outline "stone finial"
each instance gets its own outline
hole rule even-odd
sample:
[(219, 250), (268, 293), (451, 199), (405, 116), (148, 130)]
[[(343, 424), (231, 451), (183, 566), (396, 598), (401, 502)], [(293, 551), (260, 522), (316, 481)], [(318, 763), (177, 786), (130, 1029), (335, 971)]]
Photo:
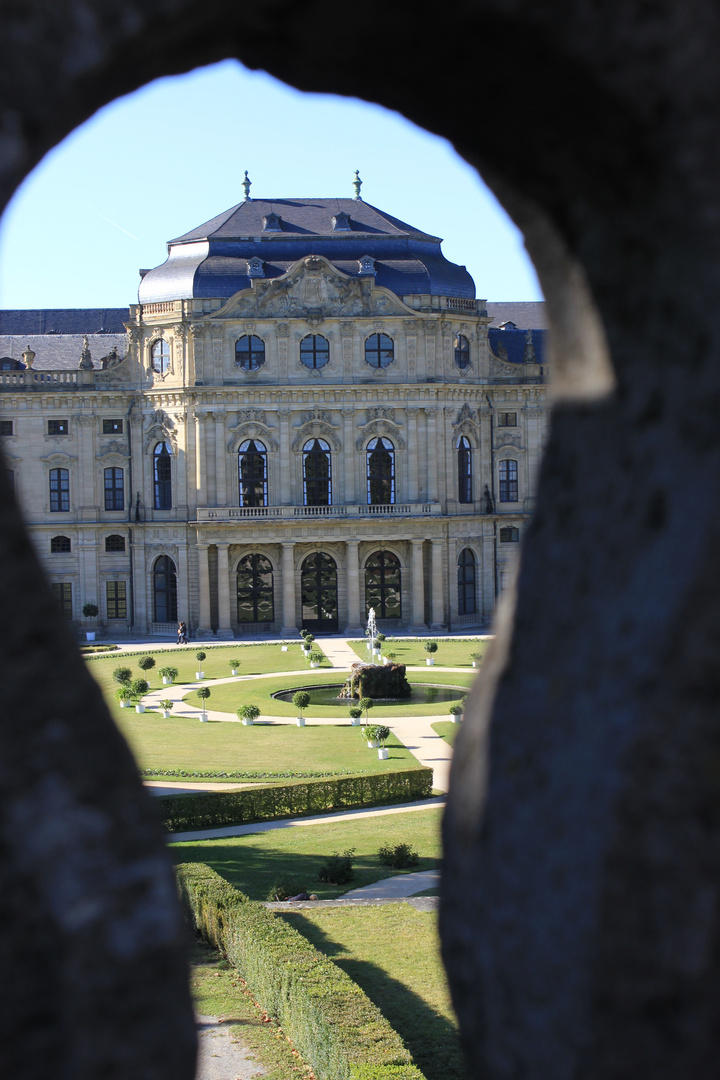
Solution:
[(537, 363), (533, 339), (532, 330), (528, 329), (525, 336), (524, 357), (524, 363)]
[(27, 369), (29, 370), (33, 368), (32, 367), (36, 354), (30, 347), (28, 343), (24, 352), (22, 353), (22, 357)]
[(94, 367), (87, 335), (83, 335), (83, 344), (79, 366), (80, 370), (92, 370)]
[(359, 175), (359, 170), (355, 170), (355, 180), (353, 181), (353, 185), (355, 192), (355, 196), (354, 196), (356, 200), (361, 200), (361, 195), (360, 193), (362, 185), (362, 181)]
[(244, 190), (245, 200), (250, 200), (250, 189), (252, 182), (248, 176), (248, 172), (249, 171), (245, 170), (244, 177), (242, 184)]

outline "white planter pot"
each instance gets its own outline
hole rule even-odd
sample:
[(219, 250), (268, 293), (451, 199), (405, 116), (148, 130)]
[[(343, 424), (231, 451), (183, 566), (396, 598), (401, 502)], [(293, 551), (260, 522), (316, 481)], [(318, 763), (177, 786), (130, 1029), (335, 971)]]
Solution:
[(360, 726), (361, 724), (361, 718), (351, 718), (350, 722), (351, 726)]
[(173, 681), (172, 678), (163, 675), (162, 680), (163, 685), (171, 685)]
[(462, 717), (459, 715), (453, 714), (452, 713), (450, 718), (452, 723), (456, 724), (461, 722)]
[(170, 710), (163, 710), (163, 716), (166, 720), (167, 719), (171, 717), (171, 713)]
[(232, 668), (231, 671), (231, 676), (237, 676), (238, 672), (238, 669), (234, 668)]
[(435, 661), (434, 657), (430, 657), (426, 658), (426, 665), (429, 666), (433, 666), (435, 662)]
[(389, 659), (385, 656), (382, 657), (383, 666), (385, 666), (390, 663)]
[(144, 713), (145, 711), (145, 707), (144, 705), (139, 703), (140, 704), (136, 704), (135, 708), (137, 713)]
[(375, 740), (368, 740), (367, 742), (368, 748), (371, 748), (376, 749), (380, 747), (379, 741)]
[(244, 726), (252, 726), (255, 724), (254, 723), (253, 719), (249, 719), (245, 718), (242, 722)]
[(203, 680), (204, 678), (204, 672), (200, 671), (196, 671), (196, 680)]
[(312, 667), (310, 668), (318, 668), (320, 667), (320, 663), (318, 662), (311, 662), (310, 666)]
[(280, 647), (282, 652), (286, 652), (288, 651), (288, 647), (284, 645)]
[(378, 748), (378, 758), (381, 760), (387, 760), (389, 756), (389, 750), (386, 748)]
[(476, 669), (479, 667), (479, 662), (474, 660), (472, 662), (472, 666), (475, 670)]
[(96, 632), (92, 631), (86, 631), (86, 640), (89, 641), (93, 641), (95, 640)]
[(204, 710), (200, 715), (200, 722), (205, 723), (207, 723), (207, 714)]
[(305, 718), (303, 717), (298, 717), (296, 721), (297, 727), (301, 727), (305, 726)]
[(124, 701), (120, 701), (120, 707), (123, 708), (128, 708), (132, 707), (132, 702), (128, 700), (122, 700)]

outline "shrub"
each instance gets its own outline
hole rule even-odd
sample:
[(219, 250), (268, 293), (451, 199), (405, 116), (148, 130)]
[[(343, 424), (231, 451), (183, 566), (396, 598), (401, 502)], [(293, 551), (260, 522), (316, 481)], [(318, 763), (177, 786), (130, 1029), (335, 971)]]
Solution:
[(237, 669), (240, 665), (240, 661), (236, 659), (228, 659), (228, 664), (231, 669)]
[(386, 651), (384, 655), (388, 660), (392, 661), (396, 659), (397, 654), (396, 652), (391, 650), (392, 651)]
[(320, 652), (316, 651), (311, 651), (308, 658), (311, 663), (321, 663), (324, 658), (324, 654)]
[(463, 711), (463, 705), (455, 704), (449, 707), (449, 713), (452, 715), (462, 715)]
[(404, 1044), (375, 1005), (336, 963), (316, 950), (302, 934), (259, 904), (253, 904), (204, 864), (184, 864), (177, 868), (179, 886), (193, 926), (235, 966), (262, 1008), (276, 1018), (287, 1036), (312, 1067), (318, 1080), (424, 1080)]
[(318, 881), (325, 883), (337, 885), (345, 884), (353, 880), (354, 875), (352, 863), (355, 848), (348, 849), (341, 855), (337, 852), (333, 853), (321, 867), (318, 872)]
[(417, 865), (419, 861), (419, 857), (417, 852), (412, 850), (410, 846), (406, 843), (401, 843), (394, 846), (384, 846), (379, 849), (378, 856), (382, 865), (389, 866), (398, 869), (406, 869)]
[(352, 719), (356, 719), (362, 717), (362, 709), (358, 707), (353, 707), (349, 709), (349, 714)]
[(128, 684), (132, 677), (132, 669), (125, 667), (118, 667), (112, 671), (112, 676), (114, 681), (120, 684)]
[(116, 692), (115, 699), (119, 702), (130, 700), (133, 695), (129, 685), (125, 684), (120, 686)]
[(156, 660), (151, 655), (146, 655), (141, 657), (138, 661), (138, 666), (142, 671), (147, 671), (155, 667)]
[(245, 704), (237, 710), (237, 716), (242, 720), (254, 721), (260, 714), (260, 709), (257, 705), (251, 704)]
[(376, 636), (376, 641), (377, 641), (382, 644), (386, 639), (386, 635), (382, 633), (378, 633)]
[(382, 640), (379, 635), (373, 639), (372, 643), (373, 647), (377, 650), (381, 650), (382, 646), (383, 638)]
[(366, 725), (363, 736), (371, 741), (377, 741), (382, 744), (389, 738), (390, 732), (389, 727), (380, 725)]
[(366, 720), (367, 722), (368, 716), (368, 710), (374, 706), (374, 700), (370, 697), (362, 697), (358, 703), (360, 708), (364, 711)]
[(470, 654), (470, 659), (473, 661), (478, 662), (482, 660), (483, 654), (479, 652), (475, 652)]
[(438, 646), (437, 642), (433, 641), (428, 641), (424, 643), (424, 650), (429, 654), (433, 654), (438, 651)]
[(172, 710), (174, 703), (171, 699), (165, 699), (160, 701), (160, 705), (163, 710), (168, 711)]
[(315, 639), (314, 635), (308, 632), (306, 632), (305, 636), (304, 634), (306, 644), (311, 644)]
[(203, 651), (202, 650), (198, 650), (195, 654), (196, 659), (200, 662), (201, 662), (205, 659), (207, 654)]
[(211, 691), (209, 687), (201, 687), (196, 690), (197, 695), (203, 702), (211, 696)]
[(161, 677), (168, 678), (172, 680), (177, 679), (179, 672), (177, 668), (171, 666), (160, 668), (158, 672)]
[(89, 602), (84, 604), (82, 610), (83, 616), (90, 618), (93, 618), (97, 616), (99, 612), (99, 609), (97, 604), (93, 602)]
[(302, 716), (303, 710), (307, 708), (310, 703), (310, 694), (305, 691), (298, 691), (293, 696), (292, 701), (293, 705), (297, 708), (300, 716)]
[(267, 895), (266, 900), (270, 902), (281, 902), (304, 891), (304, 886), (295, 878), (284, 875), (281, 875), (275, 879)]
[(149, 684), (144, 678), (137, 678), (130, 683), (131, 697), (140, 698), (149, 692)]

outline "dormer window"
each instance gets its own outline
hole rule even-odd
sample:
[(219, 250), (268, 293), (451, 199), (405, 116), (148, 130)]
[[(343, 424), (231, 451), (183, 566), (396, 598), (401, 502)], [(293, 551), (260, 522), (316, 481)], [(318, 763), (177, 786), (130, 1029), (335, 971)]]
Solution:
[(509, 320), (498, 324), (498, 329), (503, 330), (509, 330), (513, 331), (517, 330), (517, 325)]
[(376, 276), (375, 259), (370, 256), (363, 256), (358, 261), (359, 270), (358, 271), (359, 275), (372, 276)]
[(273, 232), (282, 231), (282, 217), (273, 211), (263, 217), (263, 232)]
[(264, 278), (264, 262), (257, 256), (248, 260), (247, 267), (247, 276), (250, 278)]
[(349, 214), (343, 211), (341, 211), (332, 216), (332, 226), (334, 231), (346, 231), (351, 230), (351, 226)]

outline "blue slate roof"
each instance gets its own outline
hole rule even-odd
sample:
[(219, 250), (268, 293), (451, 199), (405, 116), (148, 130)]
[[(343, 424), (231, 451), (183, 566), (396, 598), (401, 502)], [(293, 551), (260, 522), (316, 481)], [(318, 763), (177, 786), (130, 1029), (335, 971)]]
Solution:
[[(524, 329), (501, 329), (491, 326), (488, 330), (488, 336), (489, 344), (493, 354), (499, 359), (516, 364), (523, 364), (528, 331)], [(535, 363), (544, 364), (544, 347), (545, 331), (533, 329), (531, 333), (535, 354)]]
[(125, 335), (124, 322), (129, 321), (129, 308), (114, 308), (112, 309), (18, 309), (0, 310), (0, 336), (26, 336), (58, 334), (80, 335), (115, 334)]
[(375, 259), (375, 283), (399, 295), (426, 294), (475, 299), (475, 285), (466, 268), (447, 261), (442, 253), (440, 238), (425, 233), (363, 201), (348, 199), (299, 199), (247, 200), (168, 243), (168, 261), (145, 274), (138, 289), (141, 303), (200, 297), (228, 297), (251, 286), (247, 263), (254, 256), (262, 260), (265, 278), (279, 277), (300, 259), (312, 254), (324, 256), (342, 272), (355, 277), (359, 272), (359, 260), (366, 255)]

